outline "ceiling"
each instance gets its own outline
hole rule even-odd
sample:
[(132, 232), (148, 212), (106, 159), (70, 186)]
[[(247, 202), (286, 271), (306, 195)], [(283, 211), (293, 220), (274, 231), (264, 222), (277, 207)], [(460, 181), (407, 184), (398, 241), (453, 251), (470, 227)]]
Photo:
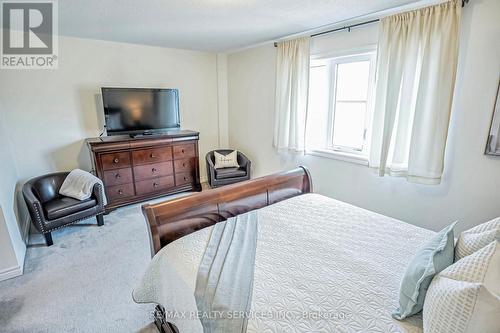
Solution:
[(59, 34), (68, 36), (178, 48), (220, 52), (237, 49), (352, 18), (415, 2), (415, 0), (199, 0), (59, 0)]

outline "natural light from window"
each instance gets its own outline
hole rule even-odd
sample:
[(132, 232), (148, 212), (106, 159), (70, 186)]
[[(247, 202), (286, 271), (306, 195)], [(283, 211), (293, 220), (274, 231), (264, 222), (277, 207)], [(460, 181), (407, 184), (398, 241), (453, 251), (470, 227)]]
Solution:
[(309, 148), (363, 155), (368, 155), (368, 144), (367, 139), (371, 118), (371, 100), (373, 93), (373, 79), (375, 52), (331, 58), (311, 59), (307, 131), (307, 144)]
[(308, 116), (307, 145), (311, 147), (322, 147), (325, 143), (325, 139), (327, 136), (327, 128), (329, 104), (329, 94), (330, 78), (327, 66), (324, 65), (310, 67), (310, 79), (308, 105)]
[(365, 130), (368, 93), (368, 89), (370, 61), (360, 61), (358, 62), (343, 63), (336, 65), (336, 83), (334, 114), (333, 146), (350, 148), (361, 151), (363, 149)]

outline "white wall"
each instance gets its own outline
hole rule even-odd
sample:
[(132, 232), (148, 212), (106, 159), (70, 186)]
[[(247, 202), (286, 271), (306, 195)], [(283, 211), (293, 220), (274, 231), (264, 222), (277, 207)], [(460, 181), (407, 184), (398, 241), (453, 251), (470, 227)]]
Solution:
[(25, 244), (21, 235), (21, 229), (18, 224), (16, 215), (17, 211), (16, 194), (16, 184), (18, 177), (17, 169), (14, 158), (9, 135), (10, 131), (4, 119), (4, 115), (1, 111), (4, 107), (0, 104), (0, 156), (1, 160), (0, 167), (0, 281), (4, 279), (16, 276), (22, 273), (26, 248)]
[[(178, 88), (180, 93), (181, 124), (183, 128), (200, 131), (200, 155), (217, 146), (218, 139), (217, 92), (216, 54), (210, 53), (127, 44), (66, 37), (59, 37), (59, 70), (3, 70), (0, 75), (0, 99), (4, 104), (5, 120), (8, 125), (16, 128), (11, 135), (20, 178), (25, 179), (56, 170), (67, 170), (78, 167), (90, 170), (90, 161), (88, 152), (83, 140), (88, 137), (98, 136), (102, 130), (103, 116), (100, 87), (105, 86)], [(205, 175), (203, 162), (201, 174)]]
[[(496, 0), (471, 1), (463, 11), (461, 46), (457, 81), (443, 179), (439, 186), (410, 184), (403, 179), (387, 177), (380, 178), (367, 167), (347, 162), (312, 156), (278, 155), (272, 147), (275, 77), (275, 49), (271, 44), (229, 55), (228, 62), (229, 109), (229, 141), (231, 147), (242, 150), (251, 158), (254, 174), (258, 176), (303, 164), (310, 168), (316, 192), (437, 231), (454, 220), (461, 222), (458, 228), (462, 230), (494, 217), (500, 216), (500, 158), (487, 157), (483, 154), (494, 104), (500, 70), (500, 1)], [(347, 49), (368, 43), (376, 43), (377, 37), (376, 25), (314, 39), (312, 49), (314, 53), (329, 48)]]
[(227, 147), (229, 143), (228, 132), (228, 66), (228, 59), (227, 54), (218, 53), (217, 56), (217, 82), (218, 104), (219, 137), (219, 146), (222, 148)]
[[(0, 276), (4, 269), (23, 264), (25, 247), (22, 234), (29, 220), (19, 189), (26, 180), (45, 173), (72, 169), (77, 167), (90, 170), (90, 155), (84, 143), (84, 138), (98, 136), (103, 130), (103, 114), (100, 87), (105, 86), (178, 88), (180, 92), (181, 123), (183, 128), (200, 131), (200, 156), (204, 156), (207, 151), (218, 147), (219, 136), (218, 97), (218, 84), (224, 86), (223, 82), (218, 82), (216, 54), (210, 53), (64, 37), (59, 37), (59, 68), (55, 70), (0, 70), (0, 151), (1, 161), (0, 168)], [(200, 159), (202, 181), (206, 177), (204, 158)]]

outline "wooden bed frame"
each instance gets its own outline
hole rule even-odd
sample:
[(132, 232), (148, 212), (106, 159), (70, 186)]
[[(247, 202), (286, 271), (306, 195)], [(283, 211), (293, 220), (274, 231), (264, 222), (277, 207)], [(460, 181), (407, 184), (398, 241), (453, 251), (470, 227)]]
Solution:
[(143, 213), (149, 225), (152, 256), (157, 253), (160, 249), (175, 240), (196, 231), (223, 221), (231, 217), (253, 210), (302, 194), (312, 192), (312, 181), (309, 171), (303, 166), (293, 170), (274, 174), (214, 189), (204, 191), (183, 197), (156, 204), (147, 204), (142, 207)]

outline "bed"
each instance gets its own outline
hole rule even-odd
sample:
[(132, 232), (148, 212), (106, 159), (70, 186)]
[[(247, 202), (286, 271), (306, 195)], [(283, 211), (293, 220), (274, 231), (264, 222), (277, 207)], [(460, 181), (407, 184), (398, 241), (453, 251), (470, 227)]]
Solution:
[(288, 171), (154, 205), (145, 205), (143, 210), (150, 227), (153, 260), (132, 296), (137, 303), (157, 303), (156, 318), (157, 326), (165, 332), (204, 332), (204, 322), (200, 315), (198, 299), (195, 295), (199, 280), (200, 263), (205, 259), (216, 228), (223, 222), (250, 216), (257, 221), (258, 228), (255, 232), (256, 243), (253, 260), (241, 259), (252, 264), (252, 279), (248, 297), (249, 301), (244, 316), (244, 331), (249, 333), (284, 332), (422, 332), (422, 318), (418, 315), (403, 321), (394, 320), (390, 314), (397, 306), (400, 280), (410, 259), (420, 246), (435, 233), (430, 231), (326, 197), (312, 193), (311, 177), (305, 168)]

